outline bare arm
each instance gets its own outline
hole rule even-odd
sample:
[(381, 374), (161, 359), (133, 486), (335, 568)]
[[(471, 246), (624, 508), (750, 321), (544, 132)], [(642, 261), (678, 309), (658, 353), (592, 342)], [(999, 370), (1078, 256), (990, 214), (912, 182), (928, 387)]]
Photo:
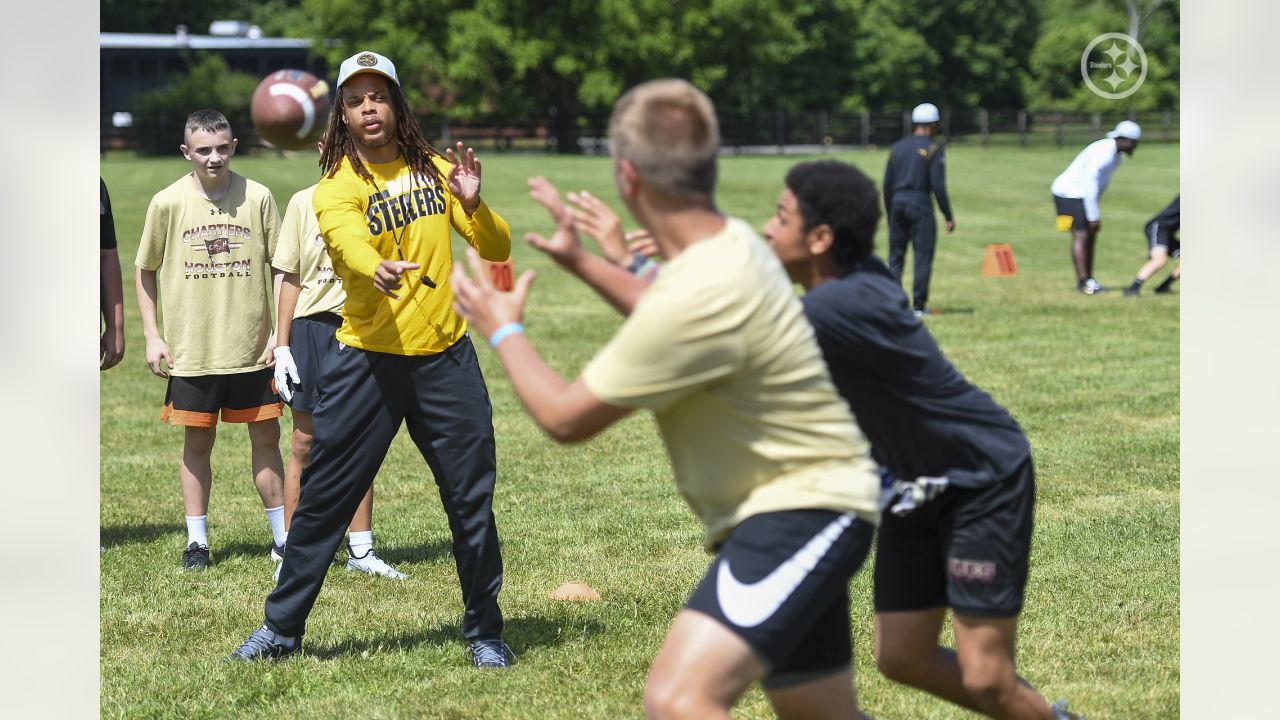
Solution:
[(153, 373), (160, 377), (169, 377), (162, 362), (167, 363), (167, 368), (171, 370), (174, 366), (168, 346), (160, 335), (157, 319), (157, 280), (155, 271), (138, 268), (136, 275), (136, 291), (146, 348), (146, 363)]
[(106, 370), (118, 364), (123, 358), (125, 347), (123, 297), (123, 285), (117, 249), (113, 248), (101, 250), (100, 269), (100, 294), (101, 312), (104, 328), (100, 341), (100, 370)]
[(290, 343), (291, 324), (301, 290), (299, 273), (284, 272), (279, 275), (277, 295), (277, 338), (276, 347), (288, 347)]
[(624, 316), (630, 314), (640, 296), (648, 286), (647, 282), (634, 276), (626, 270), (586, 251), (578, 237), (574, 224), (574, 212), (564, 205), (556, 188), (542, 177), (535, 177), (528, 181), (531, 197), (546, 208), (556, 224), (556, 230), (549, 239), (532, 232), (525, 239), (535, 248), (546, 253), (562, 266), (587, 284)]
[[(521, 331), (501, 338), (496, 349), (520, 400), (536, 423), (558, 442), (567, 443), (589, 438), (628, 414), (630, 409), (608, 404), (593, 396), (582, 381), (567, 382), (545, 363)], [(496, 291), (480, 264), (480, 258), (472, 248), (467, 253), (473, 279), (468, 277), (459, 262), (454, 265), (452, 280), (455, 293), (455, 308), (469, 320), (471, 327), (488, 339), (500, 328), (519, 322), (535, 274), (531, 271), (522, 274), (511, 293)]]

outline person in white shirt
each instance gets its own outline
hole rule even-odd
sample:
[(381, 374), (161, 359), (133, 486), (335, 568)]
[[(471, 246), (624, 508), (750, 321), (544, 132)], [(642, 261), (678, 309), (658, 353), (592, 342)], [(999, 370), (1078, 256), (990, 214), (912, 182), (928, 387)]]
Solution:
[(1079, 153), (1068, 167), (1053, 182), (1051, 187), (1058, 216), (1058, 229), (1064, 231), (1069, 228), (1072, 234), (1072, 256), (1077, 276), (1079, 292), (1090, 296), (1106, 289), (1093, 278), (1094, 249), (1101, 226), (1099, 202), (1122, 158), (1121, 153), (1132, 156), (1141, 138), (1141, 129), (1137, 123), (1126, 120), (1120, 122), (1106, 137), (1092, 143)]

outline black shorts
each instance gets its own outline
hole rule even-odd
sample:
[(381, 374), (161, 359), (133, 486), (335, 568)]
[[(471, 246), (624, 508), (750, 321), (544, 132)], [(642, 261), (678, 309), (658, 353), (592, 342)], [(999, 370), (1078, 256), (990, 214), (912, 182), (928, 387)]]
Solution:
[(1085, 230), (1089, 227), (1082, 198), (1067, 198), (1054, 195), (1055, 208), (1059, 217), (1066, 216), (1071, 217), (1071, 230)]
[(853, 514), (818, 509), (775, 512), (752, 516), (740, 523), (722, 544), (717, 557), (687, 603), (685, 608), (709, 615), (748, 643), (767, 669), (763, 684), (770, 688), (787, 687), (812, 681), (849, 668), (852, 656), (848, 583), (867, 558), (875, 527)]
[(215, 427), (220, 413), (223, 422), (244, 423), (261, 421), (281, 417), (284, 408), (273, 388), (273, 371), (270, 367), (243, 373), (184, 377), (170, 376), (160, 420), (172, 425), (192, 427)]
[(1180, 257), (1180, 241), (1176, 236), (1179, 229), (1179, 225), (1166, 222), (1162, 223), (1159, 219), (1154, 219), (1145, 226), (1144, 233), (1147, 239), (1150, 253), (1157, 246), (1163, 246), (1171, 257), (1176, 258)]
[(904, 517), (886, 511), (880, 525), (874, 573), (875, 612), (915, 611), (949, 606), (959, 615), (996, 618), (1013, 617), (1021, 612), (1027, 576), (1033, 524), (1035, 490), (1034, 467), (1029, 457), (1016, 471), (1002, 481), (979, 488), (950, 487), (939, 496)]
[(290, 328), (290, 353), (297, 367), (301, 385), (290, 383), (293, 393), (291, 399), (285, 402), (294, 410), (313, 414), (319, 402), (319, 385), (321, 359), (337, 349), (336, 331), (342, 325), (342, 316), (332, 313), (325, 312), (293, 319)]

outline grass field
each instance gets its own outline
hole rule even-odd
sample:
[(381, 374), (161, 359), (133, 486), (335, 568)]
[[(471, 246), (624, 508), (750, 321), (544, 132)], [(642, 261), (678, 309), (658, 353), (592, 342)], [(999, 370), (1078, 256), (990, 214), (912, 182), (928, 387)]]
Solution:
[[(479, 349), (494, 405), (499, 461), (497, 512), (507, 575), (501, 598), (509, 642), (521, 660), (510, 673), (472, 670), (459, 631), (461, 603), (445, 519), (430, 474), (405, 434), (397, 438), (377, 480), (375, 523), (379, 553), (410, 575), (404, 583), (347, 574), (336, 564), (309, 622), (304, 655), (274, 666), (225, 665), (222, 660), (261, 621), (263, 600), (272, 587), (269, 531), (250, 477), (246, 432), (224, 424), (213, 458), (215, 479), (209, 523), (214, 565), (205, 573), (184, 573), (179, 566), (185, 535), (177, 476), (183, 433), (158, 421), (165, 383), (147, 371), (132, 282), (132, 263), (149, 197), (190, 168), (175, 151), (172, 160), (108, 157), (101, 167), (113, 199), (126, 277), (127, 354), (123, 365), (101, 376), (101, 710), (109, 717), (260, 717), (603, 718), (640, 716), (644, 676), (671, 620), (709, 562), (700, 548), (701, 529), (676, 492), (652, 418), (638, 413), (589, 443), (566, 448), (551, 443), (524, 414), (492, 352)], [(954, 149), (947, 166), (958, 231), (939, 240), (931, 302), (942, 314), (926, 321), (957, 368), (1010, 409), (1031, 438), (1038, 470), (1037, 521), (1026, 609), (1022, 617), (1019, 670), (1051, 700), (1062, 696), (1093, 718), (1176, 718), (1179, 696), (1179, 294), (1124, 299), (1119, 292), (1146, 258), (1141, 226), (1178, 192), (1178, 146), (1151, 144), (1124, 162), (1106, 196), (1096, 276), (1114, 292), (1088, 298), (1075, 292), (1066, 234), (1055, 233), (1048, 185), (1076, 151)], [(614, 200), (608, 159), (494, 155), (485, 153), (485, 198), (512, 223), (517, 267), (539, 270), (526, 319), (529, 336), (555, 369), (574, 377), (620, 321), (605, 305), (522, 242), (524, 232), (548, 230), (545, 213), (526, 196), (524, 178), (542, 173), (563, 189), (585, 189)], [(881, 718), (953, 718), (968, 714), (879, 677), (871, 656), (870, 563), (853, 584), (856, 671), (863, 706)], [(786, 169), (801, 157), (728, 157), (721, 163), (720, 208), (760, 227), (772, 211)], [(294, 158), (242, 157), (234, 169), (270, 186), (280, 206), (315, 177), (314, 154)], [(979, 276), (984, 245), (1010, 242), (1019, 265), (1017, 277), (992, 279)], [(546, 594), (567, 578), (587, 581), (604, 596), (597, 604), (559, 604)], [(886, 157), (881, 150), (840, 156), (880, 178)], [(738, 706), (737, 717), (769, 717), (763, 695), (753, 690)]]

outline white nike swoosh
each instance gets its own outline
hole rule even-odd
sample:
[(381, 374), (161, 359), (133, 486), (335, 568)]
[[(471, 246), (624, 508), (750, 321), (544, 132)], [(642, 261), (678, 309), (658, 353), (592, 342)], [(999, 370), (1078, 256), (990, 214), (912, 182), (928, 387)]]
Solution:
[(746, 584), (734, 578), (727, 559), (720, 563), (717, 579), (717, 599), (726, 618), (737, 626), (747, 628), (761, 624), (775, 613), (819, 562), (845, 529), (852, 524), (854, 517), (850, 512), (837, 518), (767, 576), (754, 583)]

